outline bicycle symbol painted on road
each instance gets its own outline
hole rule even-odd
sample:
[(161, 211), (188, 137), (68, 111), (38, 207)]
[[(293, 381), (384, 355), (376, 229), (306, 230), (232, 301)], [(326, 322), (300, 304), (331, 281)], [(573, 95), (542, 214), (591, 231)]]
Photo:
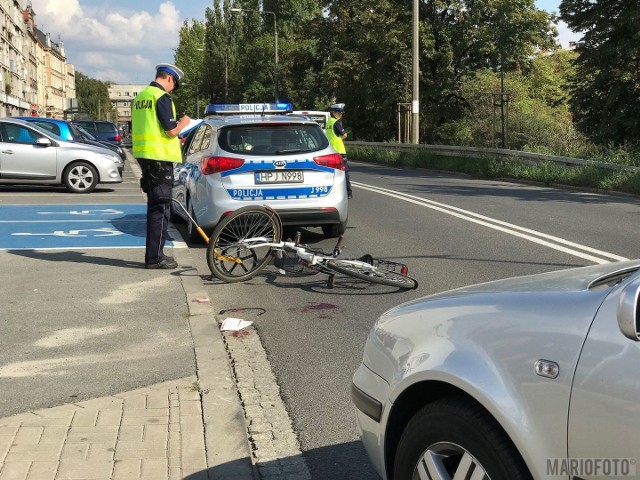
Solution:
[[(121, 215), (125, 213), (119, 210), (113, 209), (100, 209), (98, 210), (72, 210), (68, 212), (70, 215), (82, 215), (86, 216), (101, 215)], [(48, 212), (37, 212), (38, 215), (56, 215), (68, 213), (66, 212)]]
[[(92, 236), (95, 237), (103, 237), (123, 235), (123, 232), (112, 228), (105, 227), (96, 229), (69, 230), (69, 231), (58, 230), (51, 233), (42, 233), (20, 232), (11, 233), (12, 236), (43, 236), (66, 237), (73, 237), (75, 238)], [(84, 234), (83, 232), (98, 232), (92, 235)]]

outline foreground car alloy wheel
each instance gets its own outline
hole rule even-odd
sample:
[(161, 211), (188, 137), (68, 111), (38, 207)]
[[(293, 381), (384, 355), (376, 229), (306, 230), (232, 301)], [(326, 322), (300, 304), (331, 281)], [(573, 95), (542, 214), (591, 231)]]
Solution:
[(504, 432), (491, 416), (471, 401), (463, 397), (454, 397), (436, 401), (420, 409), (408, 423), (400, 440), (394, 464), (394, 480), (451, 480), (460, 478), (478, 480), (520, 480), (532, 479), (519, 454)]

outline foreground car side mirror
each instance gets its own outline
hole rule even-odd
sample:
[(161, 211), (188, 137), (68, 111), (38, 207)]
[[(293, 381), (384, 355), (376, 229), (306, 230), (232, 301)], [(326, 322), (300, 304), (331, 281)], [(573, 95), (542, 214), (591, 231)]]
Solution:
[(636, 341), (640, 340), (640, 309), (640, 277), (636, 277), (625, 287), (621, 293), (617, 310), (617, 320), (620, 329), (625, 336)]
[(42, 147), (46, 147), (51, 146), (52, 143), (51, 140), (46, 137), (40, 137), (36, 140), (35, 144)]

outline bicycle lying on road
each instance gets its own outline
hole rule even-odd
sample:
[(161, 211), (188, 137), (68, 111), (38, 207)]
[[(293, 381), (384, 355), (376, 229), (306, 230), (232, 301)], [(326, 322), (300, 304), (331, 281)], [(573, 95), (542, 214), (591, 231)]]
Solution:
[(208, 244), (206, 257), (209, 268), (214, 276), (227, 283), (247, 281), (255, 276), (273, 260), (276, 267), (288, 271), (298, 273), (307, 268), (328, 275), (327, 286), (332, 289), (335, 284), (335, 275), (339, 274), (372, 283), (407, 289), (414, 289), (418, 287), (418, 282), (407, 275), (409, 269), (404, 264), (373, 258), (370, 254), (356, 259), (337, 259), (342, 251), (342, 235), (330, 253), (300, 243), (300, 231), (296, 235), (296, 239), (282, 241), (282, 222), (276, 211), (266, 206), (253, 205), (240, 208), (220, 221), (209, 238), (189, 215), (198, 231)]

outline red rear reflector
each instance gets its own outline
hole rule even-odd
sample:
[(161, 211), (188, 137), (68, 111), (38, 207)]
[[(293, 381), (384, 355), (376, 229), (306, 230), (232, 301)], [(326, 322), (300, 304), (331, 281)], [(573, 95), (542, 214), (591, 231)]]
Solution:
[(121, 141), (121, 137), (120, 135), (116, 135), (115, 139), (118, 143), (119, 142)]
[(408, 273), (408, 267), (405, 265), (404, 264), (401, 268), (401, 275), (406, 276)]
[(319, 165), (328, 167), (340, 170), (345, 170), (344, 164), (343, 164), (341, 155), (337, 153), (332, 153), (334, 154), (325, 155), (313, 158), (314, 162)]
[(238, 168), (244, 164), (244, 159), (214, 156), (216, 157), (206, 157), (202, 159), (201, 168), (204, 175), (208, 175)]

